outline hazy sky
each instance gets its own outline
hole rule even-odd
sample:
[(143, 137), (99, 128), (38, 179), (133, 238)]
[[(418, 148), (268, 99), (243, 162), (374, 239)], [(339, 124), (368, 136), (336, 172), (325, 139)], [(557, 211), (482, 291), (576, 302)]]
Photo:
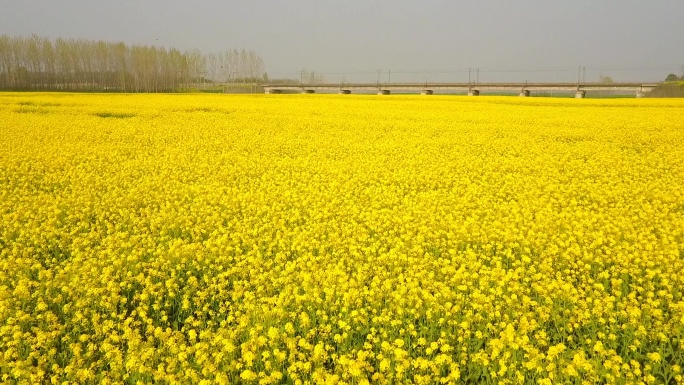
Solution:
[(582, 0), (562, 1), (540, 0), (480, 0), (476, 1), (404, 0), (269, 0), (222, 1), (218, 0), (130, 0), (108, 1), (86, 0), (0, 0), (0, 34), (93, 39), (155, 45), (185, 49), (198, 48), (204, 52), (219, 51), (231, 48), (253, 49), (262, 55), (270, 77), (297, 77), (302, 67), (321, 73), (330, 81), (375, 81), (379, 68), (383, 79), (391, 76), (391, 81), (467, 81), (469, 67), (480, 67), (480, 81), (576, 81), (578, 66), (586, 66), (586, 81), (596, 81), (600, 72), (618, 81), (660, 81), (670, 72), (681, 73), (684, 69), (684, 0)]

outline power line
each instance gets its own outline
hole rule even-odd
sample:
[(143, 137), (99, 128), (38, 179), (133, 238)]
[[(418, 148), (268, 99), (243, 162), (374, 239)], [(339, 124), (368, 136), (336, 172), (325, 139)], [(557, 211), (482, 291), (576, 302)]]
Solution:
[[(557, 72), (577, 72), (577, 67), (536, 68), (495, 68), (479, 67), (480, 72), (485, 73), (534, 73)], [(583, 71), (648, 71), (671, 70), (682, 65), (670, 65), (672, 66), (644, 67), (603, 67), (581, 66)], [(462, 73), (468, 73), (475, 68), (464, 68), (462, 69), (424, 70), (391, 70), (395, 74), (439, 74)], [(319, 74), (324, 75), (362, 75), (377, 74), (377, 70), (358, 70), (356, 71), (315, 71)], [(299, 75), (301, 72), (272, 72), (271, 75)]]

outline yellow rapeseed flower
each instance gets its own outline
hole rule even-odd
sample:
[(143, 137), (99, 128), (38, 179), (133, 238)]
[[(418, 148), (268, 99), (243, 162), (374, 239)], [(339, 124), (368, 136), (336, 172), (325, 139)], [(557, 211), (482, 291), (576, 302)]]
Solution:
[(653, 383), (673, 377), (681, 383), (681, 360), (671, 342), (684, 349), (684, 258), (683, 100), (521, 98), (399, 95), (387, 98), (365, 95), (128, 95), (0, 93), (0, 382), (5, 383), (256, 383), (260, 384), (443, 383), (522, 383), (533, 378), (542, 383)]

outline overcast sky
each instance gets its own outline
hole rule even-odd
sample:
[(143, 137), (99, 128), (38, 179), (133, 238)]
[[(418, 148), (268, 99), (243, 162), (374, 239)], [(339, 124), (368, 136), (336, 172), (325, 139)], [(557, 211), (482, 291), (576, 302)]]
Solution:
[(392, 81), (468, 81), (468, 68), (480, 68), (480, 81), (576, 81), (578, 66), (585, 66), (586, 81), (596, 81), (601, 72), (617, 81), (662, 81), (669, 72), (681, 73), (684, 69), (684, 0), (582, 0), (562, 1), (540, 0), (481, 0), (475, 1), (419, 0), (268, 0), (223, 1), (219, 0), (128, 0), (108, 1), (86, 0), (0, 0), (0, 34), (92, 39), (190, 49), (198, 48), (205, 53), (233, 48), (255, 49), (263, 57), (270, 77), (297, 77), (302, 67), (321, 73), (330, 81), (375, 81), (379, 69), (383, 80), (390, 76)]

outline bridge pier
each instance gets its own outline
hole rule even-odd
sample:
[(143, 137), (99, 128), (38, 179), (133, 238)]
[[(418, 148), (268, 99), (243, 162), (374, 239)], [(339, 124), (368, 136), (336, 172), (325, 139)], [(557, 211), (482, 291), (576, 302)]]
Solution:
[(384, 89), (379, 89), (378, 91), (378, 95), (388, 95), (390, 94), (390, 90)]
[(425, 89), (421, 91), (421, 95), (431, 95), (433, 94), (433, 90)]
[(338, 92), (338, 94), (351, 94), (351, 90), (347, 89), (340, 89)]
[(518, 95), (521, 97), (529, 97), (530, 95), (530, 90), (521, 90), (520, 94)]
[(479, 90), (469, 90), (468, 92), (468, 96), (479, 96), (480, 92)]
[(586, 91), (582, 90), (577, 90), (575, 94), (575, 98), (581, 99), (586, 97)]

